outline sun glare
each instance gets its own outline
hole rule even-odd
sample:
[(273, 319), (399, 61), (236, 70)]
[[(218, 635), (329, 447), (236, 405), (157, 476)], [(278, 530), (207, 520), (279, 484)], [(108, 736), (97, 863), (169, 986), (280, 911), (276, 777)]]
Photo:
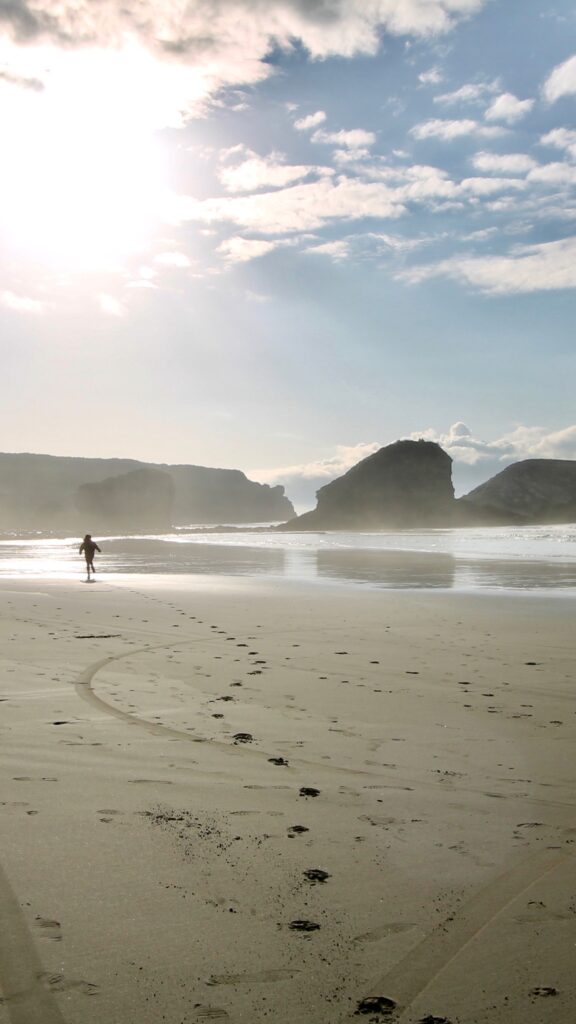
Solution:
[(0, 125), (4, 142), (0, 174), (0, 188), (7, 199), (2, 208), (3, 233), (16, 253), (69, 270), (98, 269), (116, 265), (122, 258), (145, 248), (165, 209), (168, 186), (157, 129), (178, 122), (178, 96), (198, 92), (201, 84), (189, 76), (184, 83), (181, 69), (161, 65), (142, 50), (64, 52), (37, 48), (0, 53), (0, 69), (11, 68), (3, 83)]

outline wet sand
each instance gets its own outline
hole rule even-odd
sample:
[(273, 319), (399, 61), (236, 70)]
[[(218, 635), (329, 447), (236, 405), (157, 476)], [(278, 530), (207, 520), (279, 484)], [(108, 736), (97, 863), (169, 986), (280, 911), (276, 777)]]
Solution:
[(568, 1024), (575, 1000), (576, 838), (573, 600), (561, 597), (399, 592), (289, 581), (141, 576), (99, 578), (97, 583), (2, 580), (0, 875), (0, 1022), (14, 1024), (197, 1024), (208, 1021), (338, 1024), (353, 1020), (470, 1024)]

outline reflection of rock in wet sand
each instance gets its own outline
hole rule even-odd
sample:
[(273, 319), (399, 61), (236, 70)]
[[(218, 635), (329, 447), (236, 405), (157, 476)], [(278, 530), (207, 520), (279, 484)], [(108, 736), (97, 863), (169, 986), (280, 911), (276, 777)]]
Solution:
[(451, 555), (401, 551), (361, 550), (348, 549), (344, 550), (321, 550), (317, 552), (317, 573), (321, 576), (345, 580), (374, 583), (393, 588), (449, 588), (453, 587), (457, 563)]

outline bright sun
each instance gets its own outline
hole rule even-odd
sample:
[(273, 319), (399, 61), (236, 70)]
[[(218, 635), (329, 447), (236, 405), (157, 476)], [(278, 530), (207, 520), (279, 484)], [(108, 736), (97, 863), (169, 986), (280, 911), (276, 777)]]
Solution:
[[(0, 69), (11, 67), (10, 76), (6, 75), (0, 112), (0, 128), (3, 140), (3, 156), (0, 166), (0, 190), (5, 199), (0, 217), (3, 234), (15, 253), (70, 271), (113, 267), (126, 256), (143, 248), (162, 219), (168, 190), (156, 129), (170, 123), (178, 109), (176, 96), (199, 89), (188, 71), (186, 83), (178, 69), (161, 67), (143, 50), (61, 52), (37, 49), (17, 51), (19, 65), (14, 72), (14, 51), (8, 56), (0, 50)], [(42, 89), (36, 72), (43, 68)]]

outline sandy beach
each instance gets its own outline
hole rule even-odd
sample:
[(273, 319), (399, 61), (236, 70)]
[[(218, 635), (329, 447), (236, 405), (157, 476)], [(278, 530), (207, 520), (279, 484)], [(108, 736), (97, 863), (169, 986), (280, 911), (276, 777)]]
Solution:
[(203, 1024), (208, 1021), (289, 1024), (340, 1024), (352, 1020), (472, 1024), (569, 1024), (576, 995), (576, 840), (573, 598), (558, 596), (396, 591), (291, 580), (117, 575), (89, 585), (71, 580), (2, 580), (0, 937), (1, 1024)]

